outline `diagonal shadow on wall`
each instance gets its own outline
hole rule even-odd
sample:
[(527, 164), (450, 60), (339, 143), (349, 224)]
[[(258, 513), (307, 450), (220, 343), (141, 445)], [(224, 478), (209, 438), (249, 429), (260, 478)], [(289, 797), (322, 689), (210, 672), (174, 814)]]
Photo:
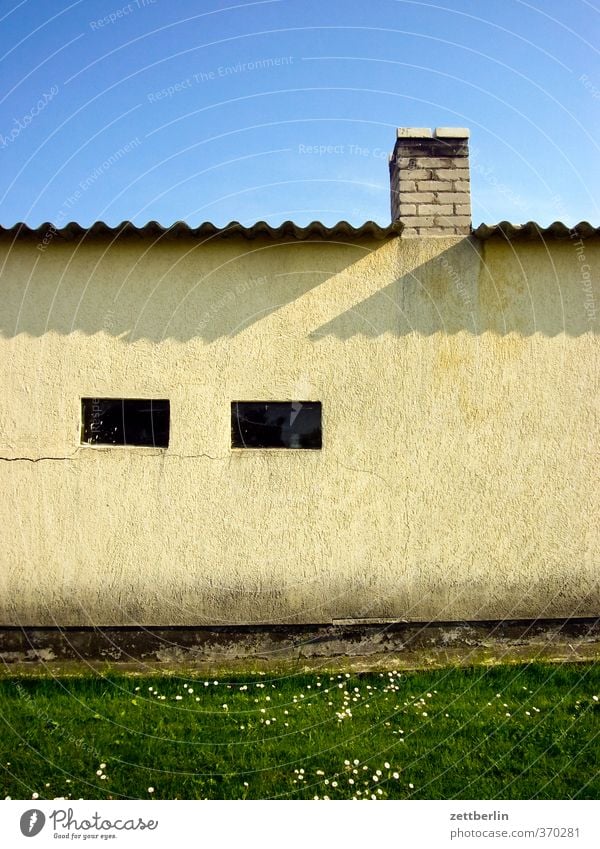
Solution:
[(129, 343), (142, 339), (153, 341), (201, 339), (208, 343), (236, 336), (277, 312), (315, 340), (330, 335), (346, 340), (359, 333), (372, 338), (388, 333), (396, 336), (459, 332), (557, 336), (562, 333), (573, 336), (598, 332), (600, 242), (585, 240), (583, 259), (571, 241), (508, 242), (503, 239), (466, 238), (438, 252), (435, 241), (393, 239), (383, 242), (263, 241), (217, 245), (179, 242), (159, 245), (123, 241), (112, 246), (93, 242), (80, 251), (71, 245), (54, 245), (42, 256), (33, 245), (20, 244), (10, 249), (0, 275), (4, 295), (0, 312), (0, 335), (9, 338), (23, 333), (39, 337), (50, 331), (65, 335), (78, 331), (88, 335), (104, 332)]
[(335, 278), (380, 248), (383, 242), (263, 241), (233, 241), (204, 244), (192, 241), (158, 244), (124, 240), (113, 245), (93, 241), (84, 246), (55, 244), (43, 255), (31, 244), (19, 243), (8, 250), (6, 258), (0, 256), (0, 282), (4, 291), (0, 314), (0, 335), (9, 338), (22, 334), (38, 337), (52, 331), (65, 336), (76, 331), (89, 335), (104, 332), (129, 343), (142, 339), (151, 341), (203, 339), (206, 343), (240, 334), (272, 314), (294, 304), (328, 280)]
[[(596, 273), (596, 289), (590, 281), (590, 272), (583, 269), (572, 244), (564, 242), (522, 242), (515, 245), (502, 240), (480, 242), (475, 239), (464, 239), (433, 258), (400, 275), (391, 283), (313, 330), (310, 337), (315, 340), (328, 336), (346, 339), (358, 334), (370, 337), (416, 334), (429, 336), (436, 333), (453, 334), (463, 331), (474, 334), (484, 333), (555, 336), (559, 334), (578, 336), (589, 332), (598, 333), (598, 308), (600, 301)], [(600, 272), (600, 247), (586, 242), (586, 265)]]

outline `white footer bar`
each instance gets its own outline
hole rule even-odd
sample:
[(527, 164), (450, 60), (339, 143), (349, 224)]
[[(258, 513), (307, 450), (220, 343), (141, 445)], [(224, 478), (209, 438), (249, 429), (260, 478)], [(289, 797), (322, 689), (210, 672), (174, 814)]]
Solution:
[(452, 847), (556, 847), (590, 849), (600, 846), (600, 801), (386, 801), (374, 802), (334, 801), (115, 801), (11, 801), (0, 803), (0, 842), (3, 847), (84, 845), (126, 847), (201, 847), (205, 849), (314, 849), (338, 847), (418, 847), (422, 849)]

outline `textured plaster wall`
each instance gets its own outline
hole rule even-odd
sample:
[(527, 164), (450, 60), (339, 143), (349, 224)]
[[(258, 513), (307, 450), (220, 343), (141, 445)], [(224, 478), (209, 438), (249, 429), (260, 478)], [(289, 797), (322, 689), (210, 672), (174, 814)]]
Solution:
[[(600, 291), (590, 289), (573, 243), (508, 243), (452, 237), (352, 244), (219, 241), (202, 247), (190, 241), (51, 244), (43, 253), (25, 242), (1, 246), (0, 371), (1, 507), (0, 624), (47, 625), (322, 622), (340, 618), (396, 617), (409, 620), (587, 616), (599, 613), (597, 458), (598, 325), (589, 304), (599, 304)], [(230, 401), (246, 399), (311, 399), (323, 402), (323, 451), (231, 451)], [(79, 446), (81, 396), (166, 397), (171, 399), (171, 441), (168, 450)], [(585, 241), (585, 264), (597, 282), (600, 265), (599, 244)]]

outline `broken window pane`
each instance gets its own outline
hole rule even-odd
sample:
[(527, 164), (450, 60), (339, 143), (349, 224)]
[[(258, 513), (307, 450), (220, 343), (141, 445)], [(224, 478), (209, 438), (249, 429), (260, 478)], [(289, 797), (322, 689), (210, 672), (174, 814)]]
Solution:
[(231, 404), (232, 448), (293, 448), (318, 449), (322, 448), (321, 403), (313, 401), (303, 401), (281, 402), (237, 401)]
[(169, 400), (144, 399), (82, 398), (82, 442), (88, 444), (125, 445), (159, 447), (168, 447), (169, 437), (170, 405)]

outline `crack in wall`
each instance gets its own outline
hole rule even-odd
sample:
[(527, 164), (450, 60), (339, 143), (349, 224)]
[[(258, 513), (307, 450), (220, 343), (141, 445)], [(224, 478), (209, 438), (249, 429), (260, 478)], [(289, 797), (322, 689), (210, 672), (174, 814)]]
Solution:
[[(72, 454), (65, 456), (59, 456), (25, 457), (4, 457), (0, 456), (0, 461), (9, 462), (28, 462), (35, 463), (43, 461), (66, 461), (72, 459), (81, 452), (78, 450)], [(231, 455), (214, 456), (204, 453), (193, 455), (186, 455), (170, 453), (166, 454), (142, 454), (137, 452), (133, 452), (134, 456), (144, 456), (148, 458), (160, 457), (164, 459), (169, 459), (173, 458), (182, 459), (193, 459), (206, 458), (212, 460), (226, 460)], [(101, 453), (104, 450), (100, 449)]]
[(74, 453), (74, 454), (63, 457), (59, 457), (45, 456), (35, 458), (27, 457), (0, 457), (0, 461), (9, 462), (14, 462), (21, 461), (35, 463), (48, 460), (53, 461), (63, 461), (68, 460), (75, 456), (77, 452)]
[(374, 476), (378, 478), (385, 483), (388, 488), (392, 491), (394, 491), (392, 484), (384, 477), (377, 472), (373, 470), (369, 469), (365, 469), (353, 467), (348, 466), (338, 461), (336, 461), (339, 466), (347, 470), (366, 474)]

